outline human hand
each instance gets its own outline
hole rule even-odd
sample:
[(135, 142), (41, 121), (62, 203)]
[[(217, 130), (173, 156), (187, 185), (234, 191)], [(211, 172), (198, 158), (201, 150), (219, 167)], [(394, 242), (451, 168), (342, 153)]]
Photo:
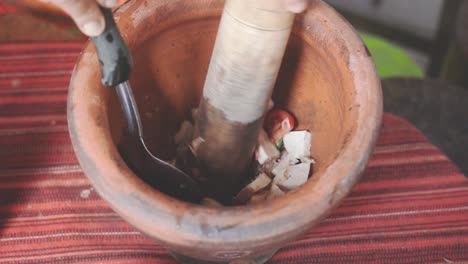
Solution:
[(86, 35), (91, 37), (96, 36), (100, 34), (104, 31), (105, 27), (105, 23), (104, 18), (101, 11), (98, 6), (98, 4), (109, 9), (118, 5), (118, 0), (42, 0), (42, 1), (51, 3), (56, 5), (66, 12), (74, 21), (80, 30)]
[[(104, 7), (111, 8), (118, 5), (118, 0), (43, 0), (41, 1), (53, 3), (65, 11), (69, 15), (70, 15), (77, 25), (80, 30), (86, 35), (91, 37), (99, 35), (104, 31), (105, 25), (104, 18), (98, 6), (98, 4)], [(285, 7), (288, 11), (295, 13), (300, 13), (304, 11), (308, 4), (308, 0), (282, 0)]]

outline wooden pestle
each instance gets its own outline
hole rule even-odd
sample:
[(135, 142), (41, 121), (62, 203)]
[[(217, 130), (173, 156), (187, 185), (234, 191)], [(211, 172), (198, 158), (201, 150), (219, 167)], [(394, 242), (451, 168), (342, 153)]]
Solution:
[(257, 140), (262, 125), (263, 117), (268, 105), (282, 60), (294, 20), (294, 14), (285, 10), (282, 5), (280, 0), (226, 0), (203, 91), (198, 119), (199, 144), (196, 150), (197, 156), (208, 177), (208, 188), (215, 198), (225, 202), (230, 200), (245, 179), (246, 172), (251, 163)]

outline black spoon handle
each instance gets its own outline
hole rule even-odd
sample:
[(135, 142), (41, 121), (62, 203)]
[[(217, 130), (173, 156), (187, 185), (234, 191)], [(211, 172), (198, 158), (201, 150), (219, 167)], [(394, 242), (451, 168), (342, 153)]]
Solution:
[(100, 8), (105, 18), (105, 22), (106, 26), (104, 31), (101, 35), (92, 38), (93, 43), (94, 43), (101, 67), (101, 80), (104, 85), (112, 87), (124, 82), (128, 80), (132, 69), (132, 59), (131, 54), (120, 33), (115, 23), (111, 10), (106, 8)]

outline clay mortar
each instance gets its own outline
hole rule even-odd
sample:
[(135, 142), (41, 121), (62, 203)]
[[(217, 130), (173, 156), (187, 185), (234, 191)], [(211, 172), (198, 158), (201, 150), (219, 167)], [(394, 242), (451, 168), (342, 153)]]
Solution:
[[(370, 54), (353, 28), (329, 6), (316, 0), (304, 14), (297, 16), (273, 96), (276, 106), (288, 109), (297, 117), (300, 129), (308, 129), (313, 133), (312, 156), (317, 160), (313, 175), (305, 185), (281, 198), (252, 206), (227, 207), (219, 209), (186, 203), (164, 195), (144, 182), (128, 168), (117, 151), (123, 125), (119, 106), (112, 91), (100, 85), (99, 66), (92, 43), (86, 46), (78, 61), (71, 80), (68, 104), (68, 122), (73, 145), (81, 166), (97, 191), (119, 215), (143, 233), (177, 254), (179, 260), (187, 261), (191, 258), (215, 262), (224, 262), (237, 259), (254, 259), (259, 263), (265, 261), (272, 253), (308, 230), (329, 214), (349, 192), (358, 180), (374, 147), (378, 135), (382, 113), (382, 104), (380, 83)], [(168, 159), (174, 152), (172, 137), (181, 121), (190, 116), (190, 109), (198, 105), (223, 5), (221, 1), (200, 0), (186, 1), (181, 0), (165, 1), (134, 0), (120, 8), (115, 14), (118, 25), (134, 56), (135, 66), (131, 81), (141, 113), (146, 139), (153, 153)]]

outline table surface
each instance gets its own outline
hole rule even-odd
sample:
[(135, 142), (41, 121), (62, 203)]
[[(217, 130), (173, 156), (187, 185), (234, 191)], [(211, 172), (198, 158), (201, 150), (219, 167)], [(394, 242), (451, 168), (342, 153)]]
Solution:
[[(166, 250), (140, 233), (117, 216), (98, 195), (82, 172), (73, 153), (68, 134), (66, 119), (66, 103), (69, 78), (82, 44), (50, 43), (42, 44), (0, 45), (0, 263), (175, 263)], [(360, 182), (342, 204), (326, 219), (307, 234), (281, 249), (269, 263), (452, 263), (468, 259), (468, 181), (455, 165), (419, 131), (406, 121), (393, 115), (385, 114), (381, 134), (375, 151)]]

